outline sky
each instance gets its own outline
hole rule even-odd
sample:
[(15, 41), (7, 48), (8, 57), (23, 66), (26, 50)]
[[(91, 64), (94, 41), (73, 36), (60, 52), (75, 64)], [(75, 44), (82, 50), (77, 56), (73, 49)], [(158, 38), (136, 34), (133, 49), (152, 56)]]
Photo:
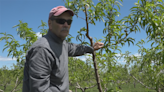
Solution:
[[(47, 23), (48, 21), (48, 16), (51, 9), (55, 7), (60, 5), (64, 5), (64, 4), (63, 0), (0, 0), (0, 34), (1, 32), (3, 33), (12, 34), (16, 40), (17, 40), (21, 43), (23, 43), (23, 39), (22, 41), (17, 34), (16, 29), (17, 28), (11, 28), (15, 25), (19, 24), (19, 20), (21, 20), (24, 22), (28, 23), (28, 27), (32, 28), (32, 29), (39, 37), (39, 32), (41, 31), (38, 27), (40, 24), (41, 26), (41, 20), (42, 20)], [(5, 41), (1, 41), (0, 44), (0, 68), (3, 68), (1, 67), (6, 66), (10, 68), (13, 64), (16, 64), (16, 58), (7, 57), (7, 55), (8, 53), (6, 49), (3, 53), (2, 51), (4, 47), (5, 43)], [(103, 39), (103, 30), (104, 26), (103, 22), (96, 22), (96, 25), (89, 25), (90, 35), (91, 37), (95, 37), (99, 39)], [(121, 19), (125, 16), (127, 16), (130, 12), (130, 8), (134, 6), (134, 3), (138, 1), (139, 0), (123, 0), (123, 3), (120, 3), (124, 6), (121, 6), (120, 13), (119, 17), (116, 19)], [(70, 30), (70, 34), (74, 37), (76, 37), (77, 33), (78, 30), (86, 25), (84, 20), (80, 19), (75, 16), (73, 18), (73, 22)], [(134, 45), (129, 46), (126, 44), (125, 46), (121, 48), (121, 50), (124, 54), (125, 51), (129, 51), (133, 53), (131, 54), (138, 55), (138, 47)], [(144, 30), (140, 30), (142, 31), (135, 34), (135, 32), (129, 35), (136, 39), (136, 42), (142, 39), (146, 39), (146, 34)], [(74, 38), (73, 37), (72, 42), (77, 44), (80, 43), (76, 41), (76, 38)], [(83, 16), (84, 15), (81, 11), (79, 14), (79, 16)], [(150, 44), (145, 44), (145, 47), (150, 47)], [(83, 57), (78, 57), (81, 58), (82, 60), (86, 60), (85, 59), (84, 55)], [(123, 64), (124, 63), (126, 63), (122, 60), (118, 61)], [(98, 0), (93, 0), (94, 3), (98, 2)], [(1, 35), (0, 35), (1, 38), (3, 36)], [(48, 28), (49, 27), (45, 28), (48, 29)]]

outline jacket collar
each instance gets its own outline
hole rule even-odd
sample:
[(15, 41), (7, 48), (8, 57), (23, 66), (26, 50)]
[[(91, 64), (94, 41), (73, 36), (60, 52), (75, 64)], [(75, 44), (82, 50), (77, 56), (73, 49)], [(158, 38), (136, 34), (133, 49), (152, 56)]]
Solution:
[(54, 41), (61, 44), (61, 42), (62, 44), (64, 40), (61, 39), (54, 34), (54, 33), (49, 30), (46, 36), (53, 40)]

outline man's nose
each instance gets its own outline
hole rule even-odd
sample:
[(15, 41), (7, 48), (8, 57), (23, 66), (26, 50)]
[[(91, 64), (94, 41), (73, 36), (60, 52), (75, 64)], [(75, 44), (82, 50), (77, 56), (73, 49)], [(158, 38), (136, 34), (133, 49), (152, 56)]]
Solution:
[(68, 23), (66, 22), (65, 21), (64, 26), (68, 26)]

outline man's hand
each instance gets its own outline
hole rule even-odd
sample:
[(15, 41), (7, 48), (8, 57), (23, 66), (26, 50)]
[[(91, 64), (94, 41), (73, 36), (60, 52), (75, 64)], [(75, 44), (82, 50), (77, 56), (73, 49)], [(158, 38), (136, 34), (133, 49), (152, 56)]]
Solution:
[(104, 43), (98, 42), (96, 42), (93, 46), (94, 50), (97, 50), (103, 47), (104, 45)]

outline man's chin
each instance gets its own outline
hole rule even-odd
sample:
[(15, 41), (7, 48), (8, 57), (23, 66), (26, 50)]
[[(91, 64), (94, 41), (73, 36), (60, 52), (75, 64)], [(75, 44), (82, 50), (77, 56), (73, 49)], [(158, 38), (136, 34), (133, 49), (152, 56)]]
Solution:
[(68, 35), (64, 35), (60, 36), (62, 39), (63, 41), (67, 36)]

